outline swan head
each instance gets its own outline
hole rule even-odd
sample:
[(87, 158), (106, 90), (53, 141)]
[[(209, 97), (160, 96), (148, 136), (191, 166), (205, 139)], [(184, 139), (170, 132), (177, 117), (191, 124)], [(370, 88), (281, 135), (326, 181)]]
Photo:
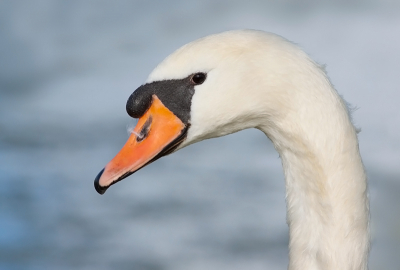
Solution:
[(169, 56), (154, 69), (145, 83), (132, 93), (127, 102), (126, 107), (129, 115), (139, 120), (127, 143), (116, 156), (99, 174), (95, 180), (95, 188), (101, 195), (110, 186), (159, 158), (195, 142), (236, 132), (243, 129), (254, 127), (259, 128), (261, 121), (272, 129), (277, 117), (282, 117), (290, 108), (293, 95), (287, 91), (294, 80), (286, 76), (296, 68), (296, 57), (308, 57), (295, 46), (279, 36), (259, 31), (247, 30), (227, 32), (206, 37), (185, 45)]

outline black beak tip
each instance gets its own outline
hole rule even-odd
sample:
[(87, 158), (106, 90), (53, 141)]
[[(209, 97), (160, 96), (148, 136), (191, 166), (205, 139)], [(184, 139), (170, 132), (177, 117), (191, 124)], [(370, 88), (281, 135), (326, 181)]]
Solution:
[(106, 191), (108, 188), (109, 187), (104, 187), (99, 184), (99, 180), (104, 171), (104, 169), (99, 172), (99, 173), (96, 177), (94, 181), (94, 186), (97, 192), (101, 195), (103, 195)]

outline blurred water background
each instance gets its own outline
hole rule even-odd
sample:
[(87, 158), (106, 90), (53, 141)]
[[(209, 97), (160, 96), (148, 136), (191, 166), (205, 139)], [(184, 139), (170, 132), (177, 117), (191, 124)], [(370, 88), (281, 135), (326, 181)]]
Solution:
[(61, 269), (286, 269), (288, 261), (287, 253), (288, 231), (285, 219), (285, 200), (283, 176), (279, 157), (266, 137), (258, 130), (249, 130), (225, 137), (196, 144), (154, 163), (113, 187), (102, 197), (93, 189), (93, 179), (122, 146), (128, 137), (126, 125), (135, 122), (125, 113), (125, 103), (131, 92), (144, 82), (151, 70), (165, 57), (183, 44), (206, 35), (232, 29), (253, 28), (277, 33), (299, 44), (318, 62), (327, 65), (328, 73), (334, 85), (347, 101), (358, 108), (353, 114), (354, 122), (363, 129), (359, 135), (360, 147), (369, 178), (372, 224), (372, 247), (369, 269), (400, 269), (400, 114), (399, 110), (400, 32), (400, 5), (398, 1), (279, 1), (171, 1), (69, 1), (65, 0), (23, 1), (1, 0), (0, 6), (0, 269)]

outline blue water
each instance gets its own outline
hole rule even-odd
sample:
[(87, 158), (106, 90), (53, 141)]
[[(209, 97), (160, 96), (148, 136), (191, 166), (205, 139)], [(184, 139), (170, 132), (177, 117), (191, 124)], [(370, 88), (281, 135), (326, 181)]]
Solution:
[(125, 113), (125, 103), (131, 92), (144, 82), (149, 72), (167, 55), (185, 43), (205, 35), (231, 29), (252, 28), (275, 32), (299, 44), (318, 62), (327, 64), (328, 73), (339, 92), (358, 109), (353, 114), (354, 122), (361, 128), (360, 147), (369, 177), (372, 225), (371, 269), (395, 269), (400, 263), (400, 176), (400, 123), (398, 75), (400, 68), (400, 5), (390, 1), (352, 2), (348, 4), (318, 4), (312, 1), (275, 4), (265, 1), (170, 1), (165, 3), (130, 1), (93, 2), (92, 1), (0, 1), (0, 269), (286, 269), (288, 261), (287, 254), (288, 231), (285, 219), (285, 200), (283, 176), (279, 157), (266, 137), (258, 130), (249, 130), (221, 138), (198, 143), (159, 160), (113, 187), (102, 197), (93, 188), (94, 177), (122, 146), (128, 137), (126, 126), (134, 122)]

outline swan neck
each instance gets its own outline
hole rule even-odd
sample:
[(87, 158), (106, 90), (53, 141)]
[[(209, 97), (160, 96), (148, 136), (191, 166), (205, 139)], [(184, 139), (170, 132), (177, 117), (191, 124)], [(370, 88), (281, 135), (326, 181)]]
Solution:
[[(359, 151), (356, 130), (350, 120), (347, 110), (339, 96), (335, 96), (335, 101), (326, 104), (333, 104), (331, 108), (320, 108), (317, 113), (313, 107), (308, 113), (288, 115), (278, 123), (285, 123), (285, 119), (290, 124), (271, 127), (270, 123), (266, 124), (263, 130), (272, 141), (281, 158), (284, 171), (286, 190), (287, 220), (290, 235), (289, 252), (290, 261), (288, 269), (367, 269), (367, 261), (369, 249), (369, 206), (368, 202), (366, 177)], [(305, 123), (302, 127), (299, 123)], [(334, 109), (334, 114), (330, 113)]]

